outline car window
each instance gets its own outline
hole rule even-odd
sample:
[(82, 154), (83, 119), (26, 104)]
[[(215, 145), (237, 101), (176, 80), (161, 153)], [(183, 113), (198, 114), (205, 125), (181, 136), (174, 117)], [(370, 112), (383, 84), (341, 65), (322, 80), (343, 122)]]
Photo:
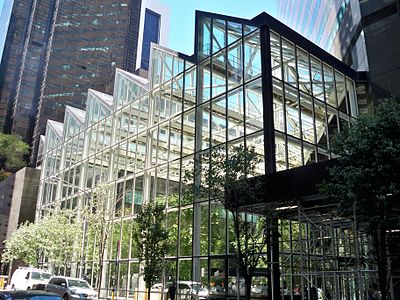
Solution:
[(75, 280), (69, 279), (68, 282), (69, 283), (69, 287), (82, 288), (90, 288), (87, 282), (82, 280)]
[(60, 280), (59, 283), (60, 286), (64, 285), (67, 286), (66, 280), (63, 278), (58, 279)]
[(55, 277), (54, 277), (48, 282), (51, 284), (53, 284), (58, 285), (58, 281), (59, 279)]
[(51, 275), (47, 273), (37, 272), (32, 272), (31, 277), (31, 279), (40, 280), (46, 280), (50, 278), (51, 276)]

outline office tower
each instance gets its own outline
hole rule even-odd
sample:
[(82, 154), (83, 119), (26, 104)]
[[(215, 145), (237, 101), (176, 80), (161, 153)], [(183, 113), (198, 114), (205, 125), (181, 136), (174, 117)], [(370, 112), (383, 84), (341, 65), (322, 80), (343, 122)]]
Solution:
[(285, 23), (326, 50), (357, 70), (364, 71), (369, 71), (370, 88), (369, 92), (374, 100), (392, 95), (400, 97), (400, 57), (398, 53), (400, 49), (400, 6), (398, 0), (368, 0), (364, 1), (354, 0), (309, 0), (305, 1), (277, 0), (278, 6), (278, 16)]
[[(69, 105), (84, 109), (88, 89), (93, 88), (99, 91), (110, 93), (113, 89), (113, 77), (117, 67), (134, 73), (137, 68), (136, 64), (141, 15), (146, 6), (139, 0), (70, 1), (48, 0), (28, 1), (15, 0), (2, 65), (0, 82), (2, 111), (4, 131), (21, 135), (28, 143), (33, 143), (31, 161), (35, 160), (36, 148), (48, 118), (63, 121), (65, 106)], [(159, 17), (158, 40), (147, 39), (151, 42), (167, 42), (161, 37), (169, 28), (163, 28), (169, 13), (164, 5), (158, 3), (152, 6), (153, 10)], [(148, 33), (144, 32), (143, 36), (147, 38)], [(144, 38), (143, 45), (148, 41)]]

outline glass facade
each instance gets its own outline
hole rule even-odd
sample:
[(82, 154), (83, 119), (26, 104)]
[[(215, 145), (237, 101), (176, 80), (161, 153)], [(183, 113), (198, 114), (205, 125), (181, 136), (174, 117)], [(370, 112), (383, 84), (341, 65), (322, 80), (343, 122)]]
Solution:
[[(166, 205), (166, 225), (173, 245), (168, 254), (166, 272), (159, 274), (160, 282), (173, 280), (201, 282), (208, 287), (209, 297), (236, 297), (238, 292), (231, 283), (236, 281), (236, 263), (231, 243), (234, 239), (232, 217), (210, 193), (193, 194), (190, 183), (184, 180), (185, 173), (192, 172), (197, 163), (209, 163), (207, 154), (215, 148), (229, 153), (237, 145), (253, 146), (259, 158), (255, 176), (260, 176), (272, 171), (265, 166), (272, 164), (280, 171), (331, 159), (330, 140), (333, 132), (339, 131), (357, 115), (353, 73), (336, 60), (327, 61), (305, 47), (309, 42), (301, 41), (301, 47), (278, 29), (248, 21), (198, 12), (196, 23), (196, 51), (193, 57), (185, 59), (178, 53), (153, 45), (149, 81), (117, 69), (113, 97), (90, 90), (86, 112), (66, 109), (64, 125), (48, 121), (37, 212), (39, 218), (49, 208), (73, 208), (81, 204), (97, 184), (104, 182), (110, 184), (113, 196), (109, 205), (109, 221), (113, 229), (108, 241), (103, 279), (96, 278), (93, 262), (86, 260), (83, 267), (93, 282), (101, 279), (103, 293), (109, 295), (115, 286), (119, 297), (143, 297), (144, 286), (139, 274), (140, 267), (131, 233), (135, 218), (144, 203), (158, 200)], [(346, 295), (355, 295), (354, 284), (364, 282), (365, 274), (336, 258), (345, 255), (351, 258), (356, 254), (352, 245), (357, 241), (362, 242), (365, 252), (368, 239), (356, 234), (350, 224), (339, 228), (325, 220), (320, 224), (299, 206), (295, 214), (280, 222), (280, 249), (281, 277), (288, 295), (294, 295), (296, 286), (320, 287), (329, 290), (334, 299), (351, 299)], [(253, 283), (260, 287), (267, 285), (265, 274), (254, 277)], [(351, 281), (333, 273), (340, 269), (350, 273)], [(325, 246), (316, 243), (330, 234)], [(272, 133), (273, 145), (268, 145), (268, 132)], [(180, 294), (181, 300), (197, 296)], [(265, 296), (264, 292), (254, 291), (255, 296)], [(271, 111), (272, 123), (265, 114)], [(115, 251), (116, 245), (120, 245), (120, 255)], [(300, 275), (303, 270), (308, 270), (307, 276)], [(265, 268), (267, 263), (261, 263), (260, 269)], [(89, 236), (87, 244), (94, 243)], [(86, 252), (94, 250), (88, 245)]]

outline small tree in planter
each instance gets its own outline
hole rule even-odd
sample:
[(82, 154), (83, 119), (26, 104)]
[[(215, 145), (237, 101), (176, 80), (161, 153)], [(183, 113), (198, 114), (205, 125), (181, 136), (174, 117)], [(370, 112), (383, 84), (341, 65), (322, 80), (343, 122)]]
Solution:
[(162, 272), (165, 265), (165, 259), (168, 249), (168, 233), (164, 226), (165, 218), (165, 207), (157, 202), (152, 202), (142, 206), (142, 211), (137, 215), (136, 222), (133, 233), (133, 238), (136, 244), (137, 250), (139, 254), (139, 261), (143, 268), (141, 274), (144, 278), (148, 295), (148, 299), (150, 299), (150, 290), (155, 281)]

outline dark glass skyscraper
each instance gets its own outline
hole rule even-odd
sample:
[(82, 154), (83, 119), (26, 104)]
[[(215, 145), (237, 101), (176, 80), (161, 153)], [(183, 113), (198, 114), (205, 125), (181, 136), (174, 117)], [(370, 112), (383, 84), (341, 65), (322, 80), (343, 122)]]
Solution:
[[(5, 132), (19, 134), (36, 149), (39, 138), (44, 131), (47, 119), (63, 121), (65, 105), (84, 108), (88, 89), (92, 88), (105, 93), (113, 93), (113, 79), (116, 67), (132, 72), (136, 70), (137, 51), (142, 0), (70, 0), (66, 1), (54, 0), (15, 0), (0, 71), (0, 125)], [(143, 40), (143, 45), (147, 38), (145, 33)], [(36, 152), (32, 151), (32, 161)]]

